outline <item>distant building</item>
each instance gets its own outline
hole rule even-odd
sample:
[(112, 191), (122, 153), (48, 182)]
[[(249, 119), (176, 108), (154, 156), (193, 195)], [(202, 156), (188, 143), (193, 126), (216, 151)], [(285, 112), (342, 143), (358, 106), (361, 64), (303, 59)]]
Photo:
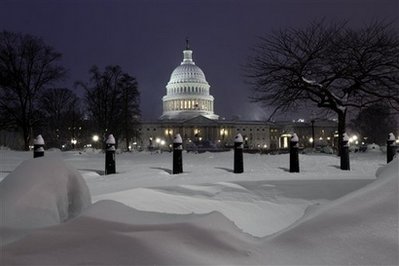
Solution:
[[(157, 121), (143, 121), (139, 130), (140, 134), (140, 141), (136, 144), (144, 148), (161, 148), (166, 149), (171, 145), (174, 136), (178, 133), (182, 136), (185, 148), (189, 149), (206, 148), (204, 149), (229, 147), (233, 145), (234, 137), (239, 133), (243, 135), (245, 148), (254, 149), (278, 149), (287, 148), (291, 133), (296, 132), (301, 139), (299, 143), (305, 146), (310, 146), (309, 141), (312, 137), (311, 125), (307, 123), (281, 122), (272, 123), (263, 121), (245, 121), (223, 120), (214, 112), (214, 98), (210, 93), (210, 86), (206, 79), (204, 72), (193, 62), (192, 52), (187, 41), (183, 54), (183, 61), (174, 69), (166, 86), (166, 95), (162, 98), (163, 106), (163, 113)], [(329, 140), (328, 144), (332, 144), (332, 140), (337, 126), (335, 122), (330, 122), (322, 124), (316, 123), (317, 139), (324, 138)]]

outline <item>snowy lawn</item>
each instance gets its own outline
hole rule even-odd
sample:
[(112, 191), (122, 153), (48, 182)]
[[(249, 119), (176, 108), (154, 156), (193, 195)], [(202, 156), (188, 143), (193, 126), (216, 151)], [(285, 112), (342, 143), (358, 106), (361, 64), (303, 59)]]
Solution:
[[(38, 262), (52, 264), (59, 251), (45, 253), (46, 245), (33, 252), (31, 246), (38, 238), (42, 239), (57, 233), (56, 242), (68, 242), (67, 246), (82, 238), (76, 234), (89, 234), (89, 239), (98, 237), (102, 241), (113, 241), (117, 244), (109, 250), (101, 243), (98, 248), (105, 257), (90, 264), (194, 264), (263, 264), (343, 264), (370, 264), (399, 261), (396, 252), (388, 252), (389, 256), (383, 261), (379, 255), (373, 260), (364, 255), (373, 247), (377, 249), (381, 243), (360, 243), (357, 252), (362, 255), (333, 260), (329, 257), (322, 259), (317, 255), (308, 259), (301, 247), (291, 250), (304, 239), (312, 238), (311, 243), (323, 235), (334, 240), (320, 248), (320, 254), (324, 254), (341, 234), (350, 239), (351, 234), (344, 222), (342, 232), (336, 229), (325, 231), (326, 220), (314, 225), (315, 232), (309, 232), (306, 225), (302, 236), (299, 229), (304, 220), (314, 217), (330, 208), (334, 213), (334, 206), (347, 196), (359, 194), (366, 203), (369, 197), (360, 191), (376, 187), (376, 170), (385, 164), (385, 155), (379, 152), (359, 153), (351, 154), (351, 171), (339, 170), (339, 157), (319, 154), (300, 155), (300, 173), (288, 173), (289, 155), (258, 155), (244, 154), (244, 174), (232, 174), (233, 152), (195, 154), (183, 153), (183, 174), (171, 175), (172, 154), (129, 153), (117, 154), (117, 174), (104, 176), (104, 154), (80, 152), (46, 152), (46, 157), (65, 161), (79, 171), (88, 185), (93, 202), (97, 202), (79, 217), (55, 227), (38, 231), (31, 236), (5, 246), (10, 252), (8, 263), (24, 263), (33, 258)], [(0, 151), (1, 158), (0, 179), (13, 171), (21, 162), (31, 158), (32, 154), (26, 152)], [(124, 259), (116, 259), (124, 240), (148, 256), (146, 247), (153, 246), (150, 258), (142, 254)], [(397, 234), (397, 221), (391, 217), (392, 222), (380, 230), (382, 235), (388, 233)], [(82, 259), (68, 260), (58, 264), (80, 264), (93, 257), (80, 250)], [(298, 263), (290, 256), (286, 257), (279, 249), (279, 245), (294, 253), (299, 253)], [(19, 259), (14, 259), (16, 247), (31, 250)], [(397, 162), (391, 171), (393, 189), (397, 188)], [(342, 208), (338, 208), (339, 215), (330, 214), (331, 223), (339, 225)], [(61, 229), (77, 236), (69, 240), (65, 239), (65, 233), (59, 235)], [(345, 212), (353, 212), (356, 218), (358, 202), (349, 209), (344, 208)], [(159, 241), (167, 245), (165, 241), (171, 241), (177, 247), (161, 247)], [(125, 233), (120, 232), (119, 223), (130, 225)], [(395, 241), (386, 246), (392, 251), (399, 246)], [(367, 220), (367, 211), (363, 211), (357, 218)], [(93, 253), (91, 241), (82, 245)], [(96, 230), (96, 226), (107, 233), (108, 238)], [(137, 240), (141, 248), (130, 242), (132, 237)], [(397, 200), (397, 192), (390, 195), (390, 200)], [(19, 237), (27, 233), (20, 227)], [(260, 254), (267, 254), (271, 261), (264, 261), (265, 256)], [(218, 251), (226, 251), (229, 259)], [(291, 230), (288, 237), (279, 237)], [(360, 233), (365, 233), (360, 222)], [(89, 230), (88, 224), (93, 224), (93, 230)], [(343, 247), (333, 249), (339, 253)], [(166, 232), (159, 235), (150, 232)], [(7, 228), (7, 234), (13, 233)], [(376, 228), (374, 234), (380, 234)]]

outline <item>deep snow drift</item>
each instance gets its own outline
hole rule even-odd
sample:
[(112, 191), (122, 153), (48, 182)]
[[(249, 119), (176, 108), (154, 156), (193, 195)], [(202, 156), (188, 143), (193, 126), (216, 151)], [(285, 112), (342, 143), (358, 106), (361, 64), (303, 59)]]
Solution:
[[(268, 258), (270, 264), (284, 264), (351, 265), (355, 264), (362, 265), (399, 265), (399, 225), (398, 221), (399, 207), (399, 158), (395, 158), (389, 165), (377, 171), (377, 181), (357, 191), (351, 193), (339, 199), (316, 211), (296, 224), (265, 242)], [(282, 252), (290, 254), (289, 256), (283, 256)]]
[[(72, 158), (69, 162), (81, 169), (92, 191), (97, 191), (96, 197), (98, 201), (77, 217), (55, 226), (39, 229), (22, 239), (3, 247), (1, 262), (6, 265), (78, 265), (85, 264), (89, 265), (198, 264), (260, 264), (264, 265), (289, 264), (331, 264), (347, 265), (351, 264), (398, 265), (398, 159), (377, 171), (377, 180), (373, 182), (361, 180), (289, 180), (285, 170), (274, 170), (272, 160), (281, 160), (285, 156), (267, 157), (267, 167), (286, 181), (261, 181), (262, 176), (252, 176), (251, 170), (258, 170), (255, 155), (251, 160), (250, 174), (238, 175), (226, 172), (223, 177), (215, 174), (207, 176), (212, 170), (209, 162), (203, 174), (192, 171), (177, 177), (162, 175), (158, 184), (154, 176), (150, 181), (139, 178), (126, 179), (135, 169), (123, 168), (122, 173), (105, 178), (93, 175), (88, 169), (95, 169)], [(278, 216), (279, 207), (284, 208), (286, 203), (293, 204), (297, 201), (299, 206), (309, 206), (303, 211), (307, 214), (287, 228), (273, 235), (261, 239), (242, 232), (246, 227), (245, 223), (238, 228), (238, 213), (248, 214), (243, 206), (233, 210), (231, 216), (212, 211), (212, 204), (223, 213), (224, 209), (241, 202), (250, 207), (258, 206), (259, 217), (262, 211)], [(328, 171), (357, 179), (360, 172), (366, 169), (356, 170), (361, 165), (376, 165), (372, 159), (365, 158), (354, 162), (354, 171), (343, 173), (333, 167)], [(330, 157), (314, 156), (301, 158), (309, 161), (306, 168)], [(291, 179), (317, 178), (312, 171), (321, 171), (318, 169), (292, 176)], [(177, 214), (191, 208), (197, 212), (203, 208), (212, 212), (204, 214)], [(116, 199), (131, 205), (135, 204), (143, 210), (133, 209), (121, 203), (100, 198)], [(191, 176), (209, 181), (214, 177), (215, 183), (201, 184)], [(140, 201), (140, 197), (156, 196), (153, 200)], [(175, 186), (161, 187), (168, 179)], [(353, 191), (358, 182), (363, 182), (363, 188)], [(144, 211), (146, 209), (156, 209), (157, 213)], [(18, 174), (29, 176), (29, 170)], [(321, 173), (319, 178), (325, 178), (327, 173)], [(287, 210), (288, 214), (301, 208)], [(265, 220), (264, 227), (268, 227), (270, 222)], [(142, 192), (135, 199), (134, 192)], [(333, 200), (349, 192), (354, 191), (341, 198)], [(137, 184), (146, 184), (150, 185), (145, 188)], [(270, 211), (273, 203), (276, 211)], [(249, 220), (256, 217), (250, 215)], [(196, 160), (204, 158), (197, 156)]]
[(10, 232), (19, 230), (21, 234), (29, 229), (45, 227), (61, 223), (78, 215), (85, 208), (91, 204), (90, 194), (87, 186), (81, 175), (74, 169), (70, 166), (66, 165), (62, 159), (48, 158), (41, 158), (26, 160), (19, 166), (0, 183), (0, 215), (1, 219), (0, 222), (1, 233), (0, 240), (2, 246), (13, 238)]

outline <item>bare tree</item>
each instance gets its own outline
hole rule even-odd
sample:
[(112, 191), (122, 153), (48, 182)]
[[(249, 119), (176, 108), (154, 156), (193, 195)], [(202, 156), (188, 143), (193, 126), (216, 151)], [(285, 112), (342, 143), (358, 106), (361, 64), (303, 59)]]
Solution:
[(61, 58), (61, 54), (54, 51), (54, 49), (44, 43), (42, 39), (33, 36), (5, 31), (0, 33), (0, 113), (7, 116), (9, 125), (11, 124), (21, 129), (24, 141), (24, 149), (28, 150), (31, 137), (32, 129), (40, 120), (40, 113), (37, 105), (39, 97), (41, 91), (51, 86), (57, 81), (64, 77), (65, 71), (63, 67), (57, 65), (57, 61)]
[(55, 88), (44, 91), (40, 98), (40, 108), (43, 114), (44, 118), (43, 124), (45, 129), (46, 141), (47, 145), (55, 145), (55, 147), (59, 147), (74, 138), (81, 126), (82, 114), (80, 111), (79, 104), (80, 100), (74, 92), (65, 88)]
[(125, 139), (126, 145), (126, 149), (130, 150), (129, 145), (130, 141), (133, 136), (138, 136), (138, 126), (141, 113), (140, 108), (140, 95), (138, 89), (138, 85), (136, 79), (128, 74), (124, 73), (121, 78), (119, 82), (120, 87), (122, 92), (121, 97), (122, 107), (121, 114), (124, 124), (122, 131), (122, 135)]
[(97, 66), (93, 66), (90, 70), (91, 77), (89, 83), (78, 82), (77, 84), (85, 89), (86, 95), (85, 99), (87, 104), (88, 112), (91, 118), (97, 126), (96, 130), (104, 136), (108, 133), (113, 133), (114, 136), (125, 137), (127, 148), (129, 147), (129, 142), (138, 123), (138, 119), (140, 115), (139, 102), (139, 94), (136, 79), (128, 74), (123, 72), (120, 66), (107, 66), (103, 72), (100, 72)]
[(369, 143), (375, 143), (381, 145), (385, 145), (386, 143), (388, 133), (392, 132), (397, 136), (398, 124), (398, 119), (397, 115), (393, 115), (390, 111), (391, 108), (384, 103), (380, 102), (363, 109), (359, 113), (356, 118), (351, 121), (351, 126), (363, 137), (367, 137), (366, 141)]
[(390, 24), (375, 23), (360, 29), (350, 29), (346, 23), (326, 24), (323, 20), (312, 24), (304, 29), (291, 28), (272, 33), (266, 37), (262, 37), (256, 47), (247, 67), (247, 74), (255, 92), (253, 100), (274, 107), (273, 115), (278, 112), (284, 112), (306, 106), (316, 106), (336, 113), (338, 121), (339, 144), (346, 127), (346, 119), (348, 111), (366, 107), (384, 99), (393, 108), (399, 109), (399, 39), (397, 33)]

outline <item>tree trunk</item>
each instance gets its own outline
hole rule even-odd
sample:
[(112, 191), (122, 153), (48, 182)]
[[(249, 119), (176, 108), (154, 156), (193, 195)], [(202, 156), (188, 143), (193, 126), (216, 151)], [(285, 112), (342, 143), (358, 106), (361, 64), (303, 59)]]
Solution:
[(345, 133), (346, 129), (346, 111), (340, 111), (336, 112), (338, 113), (338, 156), (340, 156), (342, 150), (342, 146), (343, 134)]
[(29, 151), (30, 137), (30, 131), (28, 127), (24, 126), (23, 127), (23, 133), (24, 145), (24, 149), (25, 151)]
[(126, 147), (126, 151), (130, 152), (131, 151), (129, 147), (129, 138), (127, 130), (125, 135)]

